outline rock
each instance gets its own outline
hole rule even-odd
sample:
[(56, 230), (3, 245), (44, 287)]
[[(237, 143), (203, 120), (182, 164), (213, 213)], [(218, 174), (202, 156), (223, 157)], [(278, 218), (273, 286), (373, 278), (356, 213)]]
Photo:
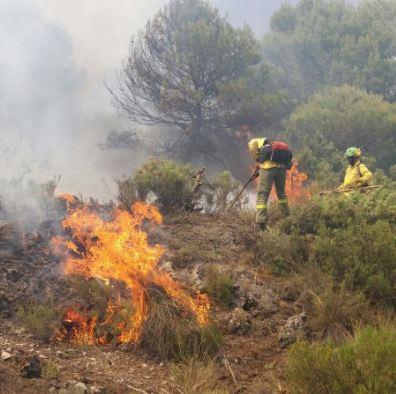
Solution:
[(307, 338), (307, 329), (306, 325), (307, 317), (304, 312), (297, 315), (290, 317), (287, 321), (285, 325), (281, 330), (279, 334), (279, 343), (281, 348), (284, 349), (299, 340), (303, 340)]
[(52, 387), (49, 389), (49, 393), (56, 393), (57, 391), (58, 390), (54, 387)]
[(2, 352), (1, 350), (1, 356), (0, 356), (3, 361), (5, 361), (13, 357), (12, 354), (11, 354), (8, 352), (3, 350)]
[(64, 383), (64, 387), (67, 388), (71, 388), (77, 384), (78, 382), (76, 380), (70, 379), (72, 380), (69, 380)]
[(250, 331), (252, 326), (252, 322), (249, 313), (237, 307), (232, 313), (228, 321), (227, 325), (227, 329), (229, 333), (236, 335), (247, 335)]
[(22, 365), (21, 372), (22, 376), (26, 378), (40, 378), (41, 376), (41, 363), (38, 357), (37, 356), (33, 356), (33, 357), (29, 359)]
[(259, 318), (266, 318), (273, 314), (278, 312), (277, 301), (278, 303), (278, 298), (274, 292), (263, 283), (252, 283), (252, 278), (242, 272), (236, 282), (236, 293), (239, 307), (248, 312), (253, 316)]
[(79, 382), (75, 384), (70, 392), (70, 393), (75, 394), (88, 394), (89, 391), (87, 386), (83, 383), (81, 382)]

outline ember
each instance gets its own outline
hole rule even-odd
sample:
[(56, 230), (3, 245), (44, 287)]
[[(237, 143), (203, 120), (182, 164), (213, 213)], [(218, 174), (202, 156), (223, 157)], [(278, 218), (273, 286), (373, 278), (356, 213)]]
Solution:
[[(133, 313), (130, 321), (123, 325), (118, 325), (121, 332), (117, 340), (122, 343), (135, 343), (139, 340), (143, 324), (148, 314), (148, 291), (151, 285), (156, 285), (162, 288), (166, 294), (176, 300), (180, 305), (193, 314), (201, 326), (207, 324), (209, 311), (209, 300), (204, 294), (198, 294), (196, 301), (172, 279), (169, 274), (161, 270), (158, 265), (164, 249), (161, 245), (149, 245), (147, 233), (142, 230), (141, 225), (146, 220), (158, 224), (162, 222), (162, 217), (155, 207), (141, 203), (135, 203), (131, 213), (117, 209), (112, 212), (111, 220), (105, 220), (96, 213), (91, 211), (87, 205), (69, 209), (68, 217), (63, 221), (63, 226), (72, 236), (71, 240), (66, 237), (57, 237), (53, 239), (53, 246), (56, 253), (61, 253), (64, 260), (64, 273), (69, 274), (80, 274), (87, 278), (95, 277), (107, 280), (113, 279), (125, 283), (130, 293), (133, 305)], [(64, 321), (70, 320), (71, 329), (65, 328), (66, 338), (77, 343), (81, 343), (81, 337), (89, 336), (92, 341), (84, 339), (85, 343), (102, 343), (102, 339), (95, 338), (95, 331), (96, 319), (86, 320), (75, 312), (69, 311)], [(109, 305), (106, 320), (111, 320), (115, 305)]]

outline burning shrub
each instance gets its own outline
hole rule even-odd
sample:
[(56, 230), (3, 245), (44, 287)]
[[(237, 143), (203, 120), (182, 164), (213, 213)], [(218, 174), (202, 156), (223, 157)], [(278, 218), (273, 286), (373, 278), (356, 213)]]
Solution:
[[(138, 343), (141, 336), (143, 324), (148, 317), (148, 290), (153, 286), (157, 286), (195, 318), (196, 323), (203, 331), (209, 320), (209, 300), (200, 293), (195, 300), (166, 272), (158, 267), (164, 248), (160, 245), (151, 245), (148, 240), (148, 235), (142, 228), (143, 222), (147, 221), (158, 224), (163, 220), (156, 207), (137, 202), (130, 212), (122, 210), (114, 210), (103, 218), (88, 204), (69, 209), (67, 218), (62, 222), (69, 236), (53, 238), (53, 251), (63, 256), (65, 273), (69, 275), (80, 275), (86, 278), (101, 278), (97, 280), (112, 285), (118, 283), (122, 284), (125, 291), (119, 291), (119, 301), (107, 296), (102, 298), (107, 301), (106, 312), (101, 312), (99, 316), (93, 313), (93, 307), (80, 310), (69, 310), (64, 318), (65, 325), (60, 337), (80, 343), (106, 343), (116, 335), (116, 341), (123, 343)], [(118, 330), (110, 330), (110, 335), (101, 332), (101, 327), (116, 327)], [(127, 307), (129, 300), (132, 307)]]
[(59, 308), (54, 305), (52, 301), (48, 301), (41, 304), (32, 304), (19, 308), (18, 313), (18, 317), (24, 327), (33, 334), (36, 338), (45, 342), (49, 342), (58, 330), (60, 325), (62, 313)]
[(287, 379), (290, 393), (390, 393), (396, 391), (395, 376), (396, 354), (396, 329), (391, 327), (383, 327), (379, 329), (366, 328), (358, 332), (354, 339), (337, 346), (332, 343), (317, 343), (311, 344), (304, 342), (295, 344), (291, 349), (288, 356), (287, 371)]
[(227, 307), (232, 306), (234, 299), (234, 281), (232, 277), (223, 271), (222, 271), (220, 267), (216, 265), (209, 265), (205, 271), (205, 280), (204, 291), (209, 294), (210, 298), (215, 301), (222, 304)]
[(216, 355), (222, 343), (222, 337), (216, 326), (201, 326), (189, 316), (189, 314), (173, 301), (163, 295), (163, 294), (159, 293), (150, 299), (150, 309), (149, 314), (143, 326), (141, 343), (139, 344), (160, 360), (164, 360), (175, 359), (179, 360), (191, 357), (196, 357), (202, 359)]

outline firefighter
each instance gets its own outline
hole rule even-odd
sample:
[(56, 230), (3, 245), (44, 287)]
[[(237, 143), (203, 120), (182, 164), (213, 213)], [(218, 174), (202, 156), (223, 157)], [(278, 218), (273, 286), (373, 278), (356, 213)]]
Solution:
[(267, 205), (273, 184), (275, 184), (276, 193), (278, 198), (278, 202), (282, 206), (285, 213), (288, 213), (288, 203), (286, 193), (285, 191), (287, 163), (276, 162), (269, 157), (273, 158), (271, 154), (272, 150), (272, 143), (266, 138), (254, 138), (249, 142), (248, 147), (253, 159), (257, 164), (256, 168), (257, 176), (259, 177), (257, 194), (256, 209), (256, 221), (257, 229), (263, 231), (266, 229), (267, 223)]
[(369, 169), (361, 161), (361, 150), (355, 147), (351, 147), (346, 150), (345, 154), (345, 158), (348, 160), (349, 164), (347, 168), (343, 184), (339, 186), (337, 190), (340, 191), (348, 189), (355, 189), (363, 187), (370, 186), (372, 183), (373, 176)]

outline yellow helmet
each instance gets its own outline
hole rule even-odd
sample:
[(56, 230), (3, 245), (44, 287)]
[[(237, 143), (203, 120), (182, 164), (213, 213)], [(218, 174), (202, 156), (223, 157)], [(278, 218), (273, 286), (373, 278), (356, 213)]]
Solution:
[(248, 142), (248, 148), (250, 152), (254, 157), (264, 145), (266, 141), (266, 138), (254, 138)]

